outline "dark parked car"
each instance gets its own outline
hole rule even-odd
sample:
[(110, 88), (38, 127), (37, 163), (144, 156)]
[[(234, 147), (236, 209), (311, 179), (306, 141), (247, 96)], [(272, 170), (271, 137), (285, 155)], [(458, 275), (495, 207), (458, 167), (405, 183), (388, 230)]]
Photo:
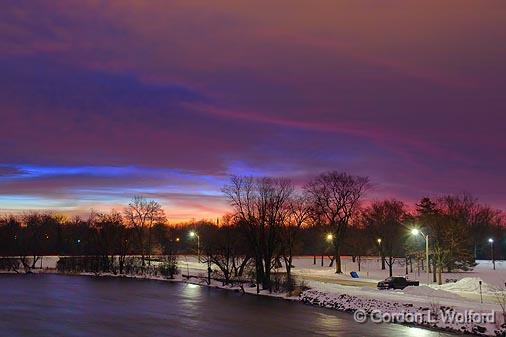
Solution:
[(407, 287), (408, 286), (419, 286), (419, 281), (412, 281), (408, 280), (404, 277), (390, 277), (382, 281), (378, 282), (377, 286), (379, 290), (380, 289), (403, 289)]

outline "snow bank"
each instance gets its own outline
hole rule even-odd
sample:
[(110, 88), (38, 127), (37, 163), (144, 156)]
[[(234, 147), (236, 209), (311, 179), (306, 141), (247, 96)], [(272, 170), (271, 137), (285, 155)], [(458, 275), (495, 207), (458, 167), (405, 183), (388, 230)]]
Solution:
[(423, 286), (412, 286), (408, 287), (401, 291), (403, 293), (419, 296), (426, 296), (432, 298), (444, 298), (455, 299), (459, 300), (463, 298), (462, 297), (454, 293), (445, 290), (437, 289), (421, 285)]
[(481, 287), (483, 295), (493, 295), (499, 291), (500, 289), (497, 287), (492, 286), (484, 282), (481, 278), (477, 277), (466, 277), (454, 283), (449, 283), (437, 286), (433, 286), (433, 288), (442, 290), (448, 292), (455, 292), (480, 293), (480, 281), (482, 282)]
[[(407, 315), (418, 316), (421, 320), (414, 322), (403, 321), (407, 325), (418, 325), (443, 330), (467, 334), (471, 334), (483, 336), (506, 336), (506, 325), (497, 321), (497, 315), (495, 315), (496, 319), (496, 323), (489, 322), (477, 324), (472, 322), (454, 322), (445, 320), (443, 316), (439, 316), (436, 312), (443, 312), (450, 315), (458, 313), (466, 315), (461, 310), (453, 307), (443, 306), (439, 306), (436, 304), (430, 304), (423, 306), (417, 306), (410, 303), (406, 303), (354, 296), (342, 293), (343, 294), (327, 293), (311, 289), (304, 292), (300, 295), (300, 300), (306, 304), (347, 312), (355, 312), (355, 320), (357, 320), (356, 313), (359, 311), (371, 316), (377, 312), (384, 314), (396, 315), (400, 313)], [(422, 292), (429, 293), (429, 290), (423, 288)], [(361, 320), (358, 322), (363, 322), (366, 320)]]

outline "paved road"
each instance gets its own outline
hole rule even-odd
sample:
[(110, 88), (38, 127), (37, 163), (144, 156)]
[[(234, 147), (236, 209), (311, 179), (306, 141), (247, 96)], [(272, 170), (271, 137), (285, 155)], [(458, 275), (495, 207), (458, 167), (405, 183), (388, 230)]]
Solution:
[[(347, 286), (362, 287), (366, 287), (375, 289), (377, 287), (376, 282), (365, 281), (352, 279), (342, 279), (335, 277), (330, 276), (316, 275), (301, 274), (293, 273), (296, 277), (303, 280), (316, 281), (332, 284), (337, 284)], [(466, 299), (471, 300), (474, 302), (480, 302), (480, 297), (479, 293), (458, 293), (458, 295)], [(483, 302), (486, 303), (497, 304), (497, 298), (492, 296), (483, 295)]]
[(371, 282), (352, 279), (342, 279), (335, 277), (318, 275), (314, 275), (300, 274), (294, 273), (299, 279), (317, 281), (333, 284), (345, 285), (346, 286), (365, 287), (376, 288), (376, 282)]

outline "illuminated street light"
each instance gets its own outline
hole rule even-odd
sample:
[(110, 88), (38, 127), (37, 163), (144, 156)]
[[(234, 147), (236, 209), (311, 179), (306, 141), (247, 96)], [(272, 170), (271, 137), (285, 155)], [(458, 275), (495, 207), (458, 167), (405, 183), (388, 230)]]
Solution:
[(493, 265), (493, 270), (497, 269), (496, 268), (495, 265), (494, 248), (494, 240), (491, 238), (489, 238), (488, 241), (490, 243), (491, 251), (491, 258)]
[(379, 238), (376, 240), (378, 244), (378, 249), (379, 255), (381, 262), (381, 269), (384, 270), (385, 268), (385, 260), (382, 253), (382, 245), (381, 247), (382, 240), (383, 239)]
[[(334, 237), (332, 233), (328, 233), (325, 237), (326, 241), (330, 243), (331, 242), (333, 241)], [(324, 256), (322, 251), (321, 260), (321, 267), (325, 266), (324, 265)], [(315, 256), (314, 262), (316, 263), (316, 258)]]
[(416, 228), (414, 228), (411, 230), (411, 234), (415, 236), (422, 235), (423, 238), (424, 236), (426, 247), (426, 260), (427, 270), (426, 268), (427, 276), (427, 280), (429, 284), (430, 282), (429, 263), (429, 235), (425, 235), (423, 232)]
[(197, 239), (197, 247), (198, 259), (199, 264), (200, 262), (200, 238), (198, 234), (194, 231), (190, 231), (189, 236), (192, 238), (196, 237)]

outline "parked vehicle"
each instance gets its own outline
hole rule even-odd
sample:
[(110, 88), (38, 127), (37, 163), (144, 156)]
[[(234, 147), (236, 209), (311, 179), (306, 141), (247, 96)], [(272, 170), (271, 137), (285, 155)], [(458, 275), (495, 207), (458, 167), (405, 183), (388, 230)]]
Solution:
[(377, 286), (379, 290), (380, 289), (403, 289), (407, 287), (408, 286), (419, 286), (419, 281), (412, 281), (408, 280), (404, 277), (389, 277), (383, 281), (378, 282)]

